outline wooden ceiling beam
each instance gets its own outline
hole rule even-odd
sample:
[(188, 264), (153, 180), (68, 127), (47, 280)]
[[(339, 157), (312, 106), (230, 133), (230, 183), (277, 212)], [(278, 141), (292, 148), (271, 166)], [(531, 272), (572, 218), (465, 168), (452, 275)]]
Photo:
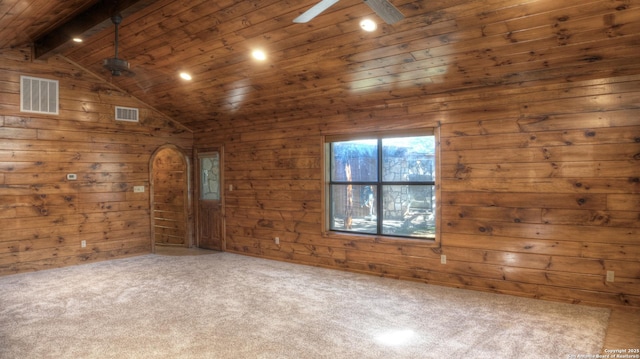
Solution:
[(38, 37), (34, 42), (34, 56), (36, 59), (41, 58), (45, 58), (55, 53), (59, 53), (71, 46), (72, 38), (77, 37), (87, 38), (113, 25), (111, 21), (112, 15), (119, 13), (125, 18), (130, 15), (154, 3), (157, 0), (100, 0), (94, 5), (52, 30)]

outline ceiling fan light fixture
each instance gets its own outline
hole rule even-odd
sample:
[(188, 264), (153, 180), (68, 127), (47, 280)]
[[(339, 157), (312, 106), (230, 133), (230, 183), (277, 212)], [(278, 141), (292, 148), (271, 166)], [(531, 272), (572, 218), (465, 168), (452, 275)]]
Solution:
[[(372, 10), (388, 24), (393, 24), (405, 18), (404, 15), (392, 4), (387, 0), (363, 0)], [(320, 0), (318, 3), (293, 20), (294, 23), (306, 23), (317, 16), (339, 1), (340, 0)]]
[(130, 66), (129, 62), (125, 60), (118, 57), (118, 33), (119, 25), (122, 21), (122, 17), (119, 13), (111, 17), (111, 19), (115, 27), (114, 33), (115, 37), (114, 47), (115, 49), (115, 54), (113, 58), (107, 58), (103, 60), (103, 67), (110, 71), (113, 76), (119, 76), (123, 74), (123, 73), (128, 76), (132, 76), (134, 74), (130, 70)]
[(113, 76), (120, 76), (124, 72), (129, 71), (130, 67), (129, 63), (125, 60), (118, 58), (108, 58), (103, 60), (103, 67), (110, 71)]
[(379, 16), (388, 24), (394, 24), (404, 18), (403, 14), (392, 4), (387, 0), (364, 0), (365, 3)]
[(362, 20), (361, 19), (360, 26), (364, 31), (371, 32), (375, 31), (377, 28), (377, 24), (372, 20), (368, 18), (366, 18)]

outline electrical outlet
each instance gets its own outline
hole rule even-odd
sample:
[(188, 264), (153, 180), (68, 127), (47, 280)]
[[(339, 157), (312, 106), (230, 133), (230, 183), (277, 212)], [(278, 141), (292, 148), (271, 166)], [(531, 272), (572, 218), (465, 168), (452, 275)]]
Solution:
[(277, 244), (279, 244), (280, 240), (279, 237), (275, 237), (274, 239), (274, 243)]
[(86, 240), (82, 240), (81, 243), (81, 248), (86, 248)]
[(446, 256), (447, 255), (442, 254), (441, 257), (441, 264), (446, 264), (447, 261)]
[(77, 180), (77, 174), (73, 174), (71, 173), (66, 175), (67, 180)]
[(614, 282), (615, 276), (614, 271), (607, 271), (606, 277), (606, 281), (609, 282)]

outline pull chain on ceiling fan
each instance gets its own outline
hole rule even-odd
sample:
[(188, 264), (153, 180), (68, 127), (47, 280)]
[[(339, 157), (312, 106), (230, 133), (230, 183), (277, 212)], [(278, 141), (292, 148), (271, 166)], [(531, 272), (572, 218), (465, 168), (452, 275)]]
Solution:
[[(405, 18), (404, 15), (394, 6), (387, 0), (363, 0), (370, 8), (388, 24), (393, 24)], [(305, 23), (314, 18), (339, 1), (340, 0), (321, 0), (321, 1), (299, 16), (292, 21), (295, 23)]]
[(103, 60), (103, 67), (110, 71), (113, 76), (119, 76), (124, 73), (124, 74), (132, 77), (134, 72), (130, 71), (130, 66), (129, 62), (123, 59), (118, 58), (118, 35), (119, 25), (122, 21), (122, 17), (119, 13), (110, 18), (115, 26), (115, 41), (114, 45), (115, 49), (115, 56), (112, 58), (108, 58)]

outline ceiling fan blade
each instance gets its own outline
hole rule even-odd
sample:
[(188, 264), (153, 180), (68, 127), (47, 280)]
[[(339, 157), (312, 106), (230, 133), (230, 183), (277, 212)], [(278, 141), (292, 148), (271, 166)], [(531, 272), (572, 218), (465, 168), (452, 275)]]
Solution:
[(340, 0), (321, 0), (321, 1), (299, 16), (292, 21), (295, 23), (305, 23), (309, 21), (314, 18), (327, 9), (331, 6), (338, 2)]
[(365, 3), (379, 16), (388, 24), (393, 24), (403, 19), (404, 19), (404, 15), (394, 6), (387, 0), (364, 0)]

